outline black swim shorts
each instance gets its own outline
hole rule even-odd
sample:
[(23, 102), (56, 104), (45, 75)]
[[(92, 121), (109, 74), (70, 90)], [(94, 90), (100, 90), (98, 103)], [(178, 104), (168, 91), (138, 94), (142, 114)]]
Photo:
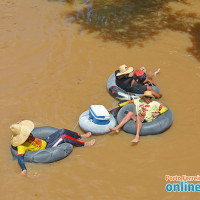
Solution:
[(130, 87), (130, 92), (138, 94), (143, 94), (147, 89), (147, 85), (142, 85), (138, 83), (135, 81), (134, 82), (131, 88)]

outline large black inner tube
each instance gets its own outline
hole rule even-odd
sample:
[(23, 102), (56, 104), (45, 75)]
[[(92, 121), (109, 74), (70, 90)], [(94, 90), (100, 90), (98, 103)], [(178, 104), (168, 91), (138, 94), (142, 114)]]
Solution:
[[(62, 143), (56, 147), (48, 148), (43, 150), (35, 151), (27, 151), (24, 156), (24, 160), (25, 162), (44, 163), (48, 163), (57, 161), (62, 159), (69, 155), (72, 151), (74, 146), (68, 143)], [(32, 132), (33, 136), (37, 138), (44, 139), (48, 137), (50, 135), (58, 130), (57, 128), (51, 127), (36, 127)], [(17, 148), (11, 145), (11, 152), (15, 160), (17, 157)]]
[[(169, 107), (165, 105), (168, 109), (168, 111), (167, 111), (151, 122), (144, 122), (141, 130), (140, 135), (144, 136), (145, 135), (152, 135), (161, 133), (168, 129), (171, 125), (173, 121), (173, 116), (172, 112)], [(117, 116), (117, 122), (120, 123), (124, 117), (125, 117), (128, 112), (134, 112), (135, 115), (136, 113), (136, 107), (135, 105), (131, 103), (121, 108)], [(125, 132), (133, 134), (136, 134), (136, 123), (132, 120), (131, 120), (125, 124), (122, 128)], [(164, 105), (163, 103), (160, 104)]]

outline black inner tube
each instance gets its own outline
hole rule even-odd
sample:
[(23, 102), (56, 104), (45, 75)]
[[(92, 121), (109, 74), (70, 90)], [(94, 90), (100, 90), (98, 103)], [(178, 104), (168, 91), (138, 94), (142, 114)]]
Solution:
[[(169, 107), (165, 105), (168, 109), (168, 111), (167, 111), (151, 122), (147, 122), (143, 123), (140, 135), (152, 135), (161, 133), (168, 129), (172, 124), (173, 120), (173, 116), (172, 112)], [(125, 116), (126, 116), (128, 112), (134, 112), (135, 115), (136, 113), (136, 107), (135, 105), (131, 103), (121, 108), (117, 116), (117, 122), (120, 123)], [(132, 120), (131, 120), (125, 124), (122, 128), (125, 132), (133, 134), (136, 134), (136, 123)], [(163, 103), (160, 104), (164, 105)]]

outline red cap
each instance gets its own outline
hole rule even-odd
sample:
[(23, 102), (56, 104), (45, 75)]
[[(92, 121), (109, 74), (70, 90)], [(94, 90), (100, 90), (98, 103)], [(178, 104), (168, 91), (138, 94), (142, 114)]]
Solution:
[(142, 76), (144, 73), (145, 72), (139, 69), (138, 69), (136, 70), (135, 71), (136, 76)]

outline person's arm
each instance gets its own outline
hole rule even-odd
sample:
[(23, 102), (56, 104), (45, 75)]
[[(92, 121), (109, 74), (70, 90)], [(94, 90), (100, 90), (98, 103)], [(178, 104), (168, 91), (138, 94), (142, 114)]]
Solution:
[(130, 100), (125, 102), (119, 103), (118, 102), (118, 107), (122, 107), (128, 104), (133, 103), (134, 103), (134, 100)]
[(135, 83), (135, 81), (134, 77), (131, 82), (131, 86), (132, 88), (134, 81)]
[(152, 93), (155, 97), (156, 98), (161, 98), (162, 96), (163, 95), (156, 92), (156, 91), (152, 89), (153, 88), (147, 85), (147, 90), (151, 91)]
[(143, 83), (144, 84), (148, 84), (153, 86), (157, 85), (151, 80), (146, 79)]
[(20, 154), (22, 155), (18, 155), (18, 162), (21, 167), (22, 171), (21, 170), (21, 175), (26, 176), (27, 175), (27, 171), (24, 161), (24, 155)]
[(159, 108), (159, 112), (156, 112), (151, 115), (154, 117), (156, 117), (166, 112), (168, 109), (167, 107), (161, 104), (160, 104)]
[(17, 151), (18, 157), (17, 155), (18, 159), (18, 162), (22, 170), (21, 173), (22, 176), (26, 176), (27, 175), (27, 171), (24, 161), (24, 155), (27, 150), (25, 146), (24, 145), (20, 145), (17, 147)]
[(166, 106), (162, 105), (160, 105), (159, 108), (159, 113), (161, 114), (165, 113), (168, 109)]
[(112, 114), (114, 111), (118, 110), (122, 107), (130, 103), (134, 103), (134, 100), (130, 100), (125, 102), (119, 103), (118, 104), (118, 105), (111, 110), (109, 111), (108, 112)]

